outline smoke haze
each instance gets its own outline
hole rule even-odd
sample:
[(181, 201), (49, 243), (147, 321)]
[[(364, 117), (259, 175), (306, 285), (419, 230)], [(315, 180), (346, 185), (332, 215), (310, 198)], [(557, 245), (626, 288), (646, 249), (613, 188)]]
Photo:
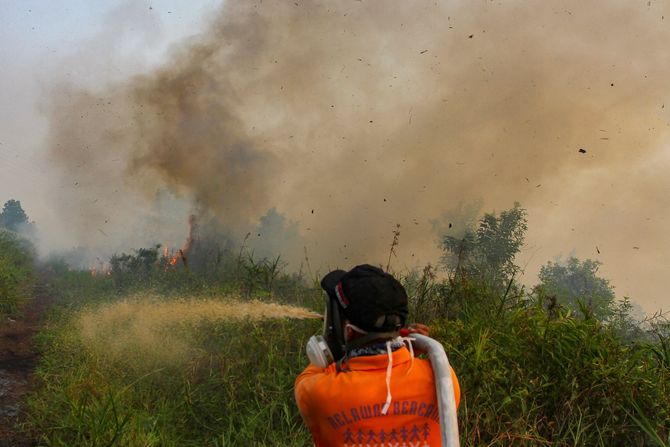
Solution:
[(83, 86), (57, 80), (44, 107), (50, 118), (49, 155), (60, 175), (52, 189), (63, 233), (73, 235), (81, 244), (111, 251), (154, 242), (178, 245), (187, 235), (187, 215), (192, 212), (211, 218), (241, 240), (272, 207), (298, 226), (300, 237), (282, 247), (298, 263), (305, 247), (313, 264), (325, 268), (365, 262), (385, 263), (396, 222), (402, 226), (395, 268), (399, 270), (438, 259), (436, 226), (466, 221), (468, 204), (477, 203), (482, 211), (505, 210), (518, 200), (529, 212), (529, 233), (520, 261), (532, 283), (540, 265), (560, 254), (603, 260), (602, 275), (613, 280), (619, 296), (627, 294), (650, 311), (669, 306), (660, 281), (670, 265), (669, 240), (665, 231), (670, 213), (668, 134), (670, 16), (661, 2), (622, 1), (599, 2), (381, 2), (367, 1), (227, 2), (200, 35), (180, 44), (161, 67), (127, 78)]

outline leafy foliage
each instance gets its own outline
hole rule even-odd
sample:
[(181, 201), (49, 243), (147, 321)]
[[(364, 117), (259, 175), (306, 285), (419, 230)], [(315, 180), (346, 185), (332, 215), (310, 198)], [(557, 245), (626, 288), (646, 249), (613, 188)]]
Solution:
[(558, 304), (565, 306), (575, 312), (583, 312), (592, 315), (601, 320), (607, 319), (614, 313), (613, 305), (615, 298), (614, 290), (608, 280), (598, 277), (597, 273), (601, 263), (593, 260), (588, 259), (581, 261), (574, 257), (570, 257), (566, 262), (550, 262), (541, 268), (539, 275), (540, 282), (536, 287), (536, 292), (548, 297), (555, 297)]
[(519, 269), (514, 263), (514, 259), (523, 244), (525, 232), (527, 229), (526, 212), (517, 202), (512, 209), (501, 212), (499, 216), (488, 213), (479, 221), (478, 229), (467, 229), (462, 237), (444, 236), (442, 240), (442, 247), (445, 253), (443, 263), (453, 275), (475, 279), (490, 286), (498, 286), (504, 283), (517, 273)]
[(445, 303), (444, 298), (444, 285), (437, 282), (437, 269), (428, 263), (421, 272), (415, 270), (410, 272), (402, 278), (402, 283), (408, 295), (409, 299), (410, 314), (414, 321), (422, 322), (431, 320), (437, 315), (442, 315), (445, 313), (444, 308)]
[(666, 440), (670, 429), (670, 370), (659, 365), (655, 352), (656, 344), (631, 347), (621, 343), (618, 335), (595, 319), (576, 319), (563, 309), (552, 319), (540, 302), (528, 308), (518, 307), (505, 312), (495, 320), (479, 317), (471, 318), (467, 321), (441, 321), (434, 325), (434, 336), (442, 341), (458, 374), (464, 393), (461, 416), (463, 445), (489, 445), (496, 446), (519, 445), (639, 446), (648, 445), (649, 439), (633, 416), (644, 415), (654, 433)]
[(33, 267), (35, 254), (34, 249), (31, 243), (12, 232), (5, 231), (0, 228), (0, 315), (15, 312), (21, 302), (26, 300), (31, 294), (30, 288), (34, 281), (34, 274)]
[(514, 207), (499, 214), (485, 214), (479, 221), (478, 227), (466, 229), (461, 238), (444, 234), (441, 244), (443, 251), (442, 264), (448, 272), (448, 281), (430, 287), (430, 298), (426, 300), (432, 303), (434, 314), (447, 318), (467, 318), (467, 314), (485, 314), (490, 318), (494, 318), (507, 307), (515, 305), (522, 300), (525, 293), (524, 289), (515, 279), (520, 269), (514, 262), (515, 256), (522, 247), (527, 226), (525, 210), (516, 202)]
[(141, 248), (136, 251), (135, 255), (124, 254), (118, 255), (114, 255), (110, 260), (111, 270), (113, 274), (125, 275), (132, 274), (142, 276), (146, 276), (158, 263), (158, 249), (161, 247), (158, 245), (150, 248)]

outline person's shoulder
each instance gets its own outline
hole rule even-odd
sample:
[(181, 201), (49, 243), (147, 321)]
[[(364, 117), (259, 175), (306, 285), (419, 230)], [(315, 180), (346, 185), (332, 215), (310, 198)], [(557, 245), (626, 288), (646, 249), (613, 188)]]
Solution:
[(331, 395), (336, 387), (336, 380), (337, 372), (334, 364), (330, 365), (326, 368), (320, 368), (310, 364), (295, 380), (294, 391), (299, 408), (303, 409), (319, 407), (323, 401), (331, 400)]
[(326, 368), (320, 368), (310, 363), (298, 376), (295, 382), (295, 386), (298, 387), (302, 383), (318, 380), (333, 375), (334, 365), (330, 365)]

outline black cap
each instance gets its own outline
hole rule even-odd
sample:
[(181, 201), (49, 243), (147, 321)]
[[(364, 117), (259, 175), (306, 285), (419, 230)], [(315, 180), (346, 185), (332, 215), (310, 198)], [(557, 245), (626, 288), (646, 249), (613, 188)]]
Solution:
[(322, 288), (327, 292), (331, 299), (336, 301), (345, 317), (352, 323), (361, 329), (370, 332), (385, 332), (396, 331), (404, 325), (408, 314), (408, 299), (404, 287), (391, 275), (379, 268), (366, 264), (357, 266), (348, 272), (341, 270), (336, 270), (325, 275), (321, 281)]

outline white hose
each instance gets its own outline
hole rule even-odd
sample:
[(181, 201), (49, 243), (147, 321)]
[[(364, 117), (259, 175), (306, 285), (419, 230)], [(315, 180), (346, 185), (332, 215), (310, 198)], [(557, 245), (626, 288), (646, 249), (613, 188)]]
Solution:
[(414, 341), (415, 347), (424, 351), (428, 354), (434, 374), (435, 379), (439, 413), (442, 447), (460, 447), (457, 417), (457, 410), (455, 398), (455, 394), (450, 365), (443, 347), (440, 343), (433, 339), (419, 334), (414, 333), (410, 336)]

